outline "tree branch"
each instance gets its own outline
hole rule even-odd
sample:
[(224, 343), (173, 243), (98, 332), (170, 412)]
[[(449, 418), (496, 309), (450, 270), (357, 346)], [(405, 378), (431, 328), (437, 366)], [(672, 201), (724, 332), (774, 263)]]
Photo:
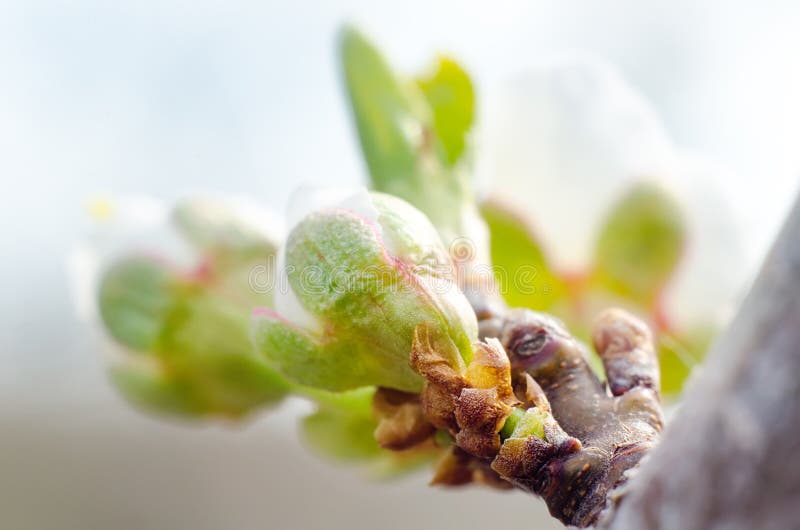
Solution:
[(638, 474), (630, 481), (618, 507), (601, 526), (610, 530), (674, 529), (687, 530), (718, 528), (728, 530), (783, 530), (800, 526), (800, 204), (798, 200), (732, 324), (714, 346), (701, 372), (691, 381), (681, 408), (665, 432), (662, 442), (642, 465)]

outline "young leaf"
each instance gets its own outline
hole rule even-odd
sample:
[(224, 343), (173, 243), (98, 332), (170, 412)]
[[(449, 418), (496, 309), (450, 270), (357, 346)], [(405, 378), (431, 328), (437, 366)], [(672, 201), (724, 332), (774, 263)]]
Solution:
[(456, 167), (455, 162), (464, 156), (465, 137), (472, 120), (473, 97), (470, 83), (465, 73), (451, 61), (443, 62), (438, 73), (421, 84), (397, 76), (375, 46), (362, 34), (350, 26), (342, 31), (340, 49), (344, 81), (363, 152), (370, 174), (372, 188), (405, 199), (426, 214), (448, 244), (458, 237), (476, 237), (472, 230), (476, 221), (474, 198), (471, 182), (463, 167)]
[(431, 132), (432, 118), (425, 104), (423, 96), (417, 87), (399, 81), (381, 54), (363, 34), (351, 27), (345, 27), (342, 32), (340, 46), (344, 77), (364, 156), (375, 188), (390, 193), (406, 198), (424, 192), (424, 182), (420, 179), (418, 164), (421, 149), (429, 148), (426, 144)]
[(662, 391), (667, 396), (675, 396), (680, 393), (693, 368), (701, 363), (716, 333), (713, 326), (705, 325), (681, 333), (663, 332), (659, 333), (657, 338)]
[(498, 287), (506, 301), (512, 306), (526, 307), (537, 310), (545, 310), (553, 306), (564, 295), (562, 282), (551, 271), (538, 241), (527, 219), (498, 201), (487, 201), (481, 204), (481, 213), (489, 228), (491, 257)]
[(449, 166), (454, 166), (463, 156), (468, 144), (468, 136), (473, 123), (475, 100), (474, 90), (470, 79), (466, 72), (452, 58), (442, 57), (437, 60), (435, 71), (428, 76), (422, 77), (417, 81), (433, 111), (435, 132), (445, 151), (445, 160)]
[(322, 457), (364, 465), (372, 477), (379, 478), (393, 478), (413, 470), (424, 464), (429, 464), (442, 450), (431, 442), (401, 451), (393, 451), (381, 448), (376, 441), (374, 433), (378, 424), (374, 417), (372, 401), (376, 389), (368, 387), (341, 393), (311, 392), (310, 397), (318, 403), (317, 410), (302, 420), (301, 431), (304, 442), (314, 451)]
[(362, 460), (376, 457), (382, 450), (378, 445), (373, 434), (377, 424), (372, 414), (372, 404), (373, 388), (365, 388), (338, 394), (331, 394), (329, 399), (322, 401), (315, 412), (303, 419), (301, 427), (304, 441), (316, 451), (324, 456), (339, 460)]

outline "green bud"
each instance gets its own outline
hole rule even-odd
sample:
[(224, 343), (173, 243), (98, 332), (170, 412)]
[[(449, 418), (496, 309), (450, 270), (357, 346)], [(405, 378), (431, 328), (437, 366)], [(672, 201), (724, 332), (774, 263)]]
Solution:
[(504, 423), (502, 428), (499, 433), (502, 441), (512, 436), (517, 425), (524, 414), (524, 410), (520, 408), (513, 408), (510, 414)]
[(471, 357), (473, 341), (477, 340), (477, 322), (469, 303), (454, 283), (452, 263), (435, 230), (423, 214), (402, 200), (384, 194), (363, 192), (350, 198), (339, 208), (320, 210), (307, 215), (291, 232), (282, 253), (281, 273), (287, 282), (287, 291), (278, 293), (276, 300), (278, 312), (262, 309), (254, 313), (254, 336), (258, 348), (269, 362), (290, 379), (299, 384), (336, 391), (368, 386), (382, 386), (407, 391), (420, 391), (423, 380), (408, 366), (414, 329), (421, 324), (426, 323), (446, 350), (441, 352), (457, 364)]
[(685, 243), (685, 229), (683, 215), (675, 199), (659, 186), (648, 182), (640, 182), (627, 191), (613, 207), (600, 231), (594, 254), (596, 279), (605, 287), (618, 294), (648, 305), (653, 303), (674, 271), (681, 257)]
[(525, 410), (516, 422), (509, 438), (525, 438), (529, 436), (534, 436), (540, 439), (545, 439), (545, 431), (544, 427), (547, 422), (552, 421), (552, 417), (549, 413), (535, 407)]
[(248, 313), (252, 307), (272, 304), (271, 291), (273, 286), (274, 260), (280, 240), (273, 234), (277, 222), (263, 209), (243, 199), (229, 200), (208, 197), (185, 199), (177, 203), (172, 212), (172, 221), (179, 231), (201, 256), (200, 268), (203, 273), (210, 276), (217, 288), (241, 299), (243, 304), (250, 304), (245, 309)]
[(198, 278), (176, 272), (163, 263), (147, 257), (136, 257), (120, 261), (109, 268), (102, 279), (99, 295), (99, 310), (107, 331), (125, 349), (112, 366), (112, 380), (130, 401), (150, 410), (194, 416), (203, 415), (239, 416), (267, 404), (280, 400), (289, 389), (288, 383), (254, 354), (249, 335), (249, 305), (227, 298), (217, 290), (218, 285), (206, 278)]

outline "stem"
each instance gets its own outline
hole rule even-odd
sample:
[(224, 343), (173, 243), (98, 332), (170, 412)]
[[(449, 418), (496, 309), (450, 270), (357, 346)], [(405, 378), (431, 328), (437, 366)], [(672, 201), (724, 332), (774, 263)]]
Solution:
[(515, 393), (521, 401), (534, 404), (536, 408), (523, 414), (513, 411), (500, 432), (502, 446), (491, 467), (502, 477), (518, 487), (543, 497), (552, 515), (566, 524), (584, 527), (593, 524), (607, 504), (608, 494), (627, 480), (628, 473), (654, 445), (663, 423), (658, 391), (659, 377), (652, 336), (644, 323), (621, 310), (606, 310), (595, 321), (593, 339), (595, 349), (603, 360), (609, 383), (600, 382), (588, 363), (584, 346), (570, 335), (560, 322), (544, 314), (524, 309), (512, 309), (493, 296), (494, 290), (476, 288), (467, 291), (479, 321), (481, 339), (495, 338), (500, 341), (510, 364)]

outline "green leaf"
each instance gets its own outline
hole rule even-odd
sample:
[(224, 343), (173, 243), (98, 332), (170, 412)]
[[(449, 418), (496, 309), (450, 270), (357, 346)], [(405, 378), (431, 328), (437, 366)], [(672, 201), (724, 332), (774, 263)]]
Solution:
[(111, 381), (122, 395), (131, 403), (143, 409), (176, 415), (192, 416), (202, 414), (204, 410), (204, 404), (193, 391), (191, 386), (168, 376), (157, 367), (142, 367), (134, 365), (117, 365), (111, 367), (110, 374)]
[(504, 298), (511, 306), (526, 307), (537, 310), (548, 310), (564, 297), (564, 286), (557, 276), (551, 272), (541, 247), (526, 218), (498, 201), (487, 201), (481, 204), (481, 213), (489, 228), (491, 257), (498, 285)]
[(372, 477), (383, 479), (394, 478), (428, 464), (441, 453), (440, 449), (432, 443), (402, 451), (391, 451), (380, 448), (373, 435), (377, 425), (372, 412), (372, 399), (375, 389), (370, 387), (345, 392), (335, 393), (313, 391), (305, 393), (319, 404), (316, 411), (302, 420), (301, 427), (301, 435), (304, 442), (317, 454), (325, 458), (364, 465)]
[(435, 70), (429, 75), (418, 80), (418, 84), (426, 97), (429, 104), (433, 111), (436, 135), (440, 140), (444, 149), (446, 162), (451, 166), (455, 165), (464, 154), (467, 146), (468, 136), (473, 123), (474, 116), (475, 96), (471, 81), (467, 73), (452, 59), (445, 57), (440, 57), (437, 62)]
[(412, 448), (401, 451), (396, 451), (382, 450), (378, 456), (370, 461), (368, 470), (371, 478), (382, 480), (393, 479), (413, 472), (424, 467), (429, 467), (442, 456), (442, 449), (432, 444)]
[(373, 388), (365, 388), (339, 394), (332, 394), (319, 405), (317, 411), (303, 419), (301, 426), (303, 440), (315, 451), (323, 456), (338, 460), (362, 460), (375, 457), (382, 452), (373, 435), (377, 425), (372, 413), (372, 404)]
[(631, 187), (613, 207), (601, 228), (594, 252), (596, 281), (612, 291), (643, 304), (652, 305), (677, 266), (685, 245), (685, 231), (683, 215), (675, 199), (663, 189), (649, 182), (640, 182)]
[(545, 425), (547, 421), (552, 419), (549, 413), (535, 407), (526, 409), (516, 422), (512, 432), (509, 437), (512, 438), (526, 438), (530, 436), (534, 436), (540, 439), (545, 439)]
[(418, 84), (396, 75), (376, 47), (361, 33), (351, 27), (345, 27), (341, 34), (340, 49), (344, 82), (362, 149), (369, 171), (372, 188), (407, 200), (428, 216), (447, 243), (459, 236), (470, 236), (465, 221), (469, 213), (465, 211), (474, 207), (474, 196), (469, 176), (463, 169), (454, 167), (454, 161), (463, 155), (466, 130), (472, 119), (471, 85), (463, 72), (452, 62), (446, 63), (441, 75), (436, 75), (424, 85), (428, 93)]
[(513, 408), (510, 414), (503, 425), (503, 426), (499, 433), (502, 441), (512, 436), (515, 431), (516, 427), (522, 418), (525, 411), (520, 408)]
[(666, 396), (675, 396), (680, 393), (693, 368), (701, 363), (710, 346), (716, 331), (713, 326), (707, 325), (694, 328), (681, 333), (661, 332), (657, 334), (657, 346), (660, 368), (662, 393)]
[(379, 51), (362, 33), (351, 27), (345, 27), (341, 35), (341, 54), (345, 82), (363, 151), (375, 188), (404, 197), (424, 190), (424, 183), (418, 177), (417, 164), (420, 150), (424, 147), (425, 137), (432, 125), (432, 117), (427, 111), (423, 96), (416, 87), (399, 81)]

